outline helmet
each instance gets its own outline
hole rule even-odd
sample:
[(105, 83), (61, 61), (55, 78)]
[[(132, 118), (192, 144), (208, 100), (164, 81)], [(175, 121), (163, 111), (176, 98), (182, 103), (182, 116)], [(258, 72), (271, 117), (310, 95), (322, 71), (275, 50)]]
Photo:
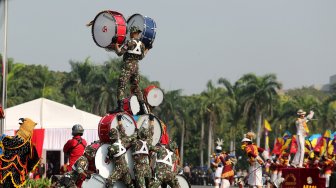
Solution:
[(111, 128), (111, 130), (109, 132), (109, 136), (111, 140), (117, 140), (118, 138), (118, 130), (115, 128)]
[(130, 33), (137, 33), (135, 32), (139, 33), (142, 32), (138, 26), (132, 26), (130, 29)]
[(142, 139), (147, 139), (149, 136), (149, 130), (143, 127), (141, 127), (138, 133), (139, 138)]
[(89, 145), (86, 147), (84, 152), (86, 156), (89, 156), (90, 158), (94, 158), (97, 150), (99, 148), (95, 148), (95, 147), (94, 143), (93, 145)]
[(218, 151), (222, 151), (222, 147), (218, 145), (218, 147), (217, 145), (215, 149)]
[(78, 135), (83, 135), (84, 130), (82, 126), (79, 124), (75, 124), (72, 128), (72, 135), (74, 136), (80, 134)]
[(169, 144), (169, 148), (173, 151), (175, 151), (178, 147), (176, 142), (175, 141), (171, 141)]

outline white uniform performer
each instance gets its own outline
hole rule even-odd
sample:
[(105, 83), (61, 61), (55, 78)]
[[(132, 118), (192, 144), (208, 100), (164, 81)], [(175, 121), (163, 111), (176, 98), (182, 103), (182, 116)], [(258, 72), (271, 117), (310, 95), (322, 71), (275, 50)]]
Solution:
[(299, 110), (298, 110), (297, 114), (299, 117), (295, 122), (297, 130), (297, 135), (296, 137), (298, 146), (298, 150), (294, 157), (294, 158), (291, 164), (294, 168), (295, 167), (303, 168), (304, 155), (305, 149), (305, 136), (307, 136), (309, 132), (309, 131), (308, 127), (306, 123), (310, 120), (311, 120), (314, 114), (314, 113), (312, 110), (305, 118), (306, 113), (301, 109)]
[(216, 150), (216, 154), (212, 163), (210, 164), (216, 169), (215, 172), (215, 177), (214, 181), (215, 185), (215, 188), (219, 188), (221, 183), (221, 177), (223, 169), (223, 165), (220, 159), (221, 155), (222, 149), (221, 145), (223, 144), (223, 140), (217, 139), (216, 144), (217, 142)]

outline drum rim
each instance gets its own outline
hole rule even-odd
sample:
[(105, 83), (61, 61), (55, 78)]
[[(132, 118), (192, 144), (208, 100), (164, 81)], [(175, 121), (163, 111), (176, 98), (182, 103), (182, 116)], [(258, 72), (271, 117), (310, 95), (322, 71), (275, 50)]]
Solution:
[[(126, 27), (126, 34), (127, 36), (128, 30), (127, 32), (128, 28), (127, 30), (127, 24), (126, 20), (122, 14), (116, 11), (106, 10), (99, 12), (95, 17), (92, 24), (91, 29), (91, 34), (95, 44), (100, 47), (103, 48), (108, 49), (108, 47), (112, 44), (112, 40), (111, 39), (111, 43), (107, 46), (106, 47), (99, 45), (94, 36), (94, 26), (96, 21), (98, 17), (99, 16), (104, 13), (108, 13), (110, 12), (115, 23), (116, 21), (116, 20), (113, 14), (117, 14), (121, 15), (121, 16), (123, 19), (125, 23)], [(116, 37), (117, 31), (117, 25), (116, 23), (115, 30), (115, 35), (112, 39)], [(122, 44), (125, 42), (126, 38), (127, 37), (125, 36), (122, 42)]]
[(187, 177), (183, 174), (177, 174), (176, 177), (179, 176), (183, 177), (185, 179), (189, 186), (189, 188), (191, 188), (191, 186), (190, 182), (189, 182)]

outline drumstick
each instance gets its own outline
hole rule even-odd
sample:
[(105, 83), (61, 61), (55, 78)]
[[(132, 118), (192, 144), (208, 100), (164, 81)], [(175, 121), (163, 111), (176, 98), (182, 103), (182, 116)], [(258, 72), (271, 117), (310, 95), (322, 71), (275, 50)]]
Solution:
[(91, 27), (89, 26), (93, 25), (93, 20), (91, 21), (87, 24), (86, 25), (87, 27)]

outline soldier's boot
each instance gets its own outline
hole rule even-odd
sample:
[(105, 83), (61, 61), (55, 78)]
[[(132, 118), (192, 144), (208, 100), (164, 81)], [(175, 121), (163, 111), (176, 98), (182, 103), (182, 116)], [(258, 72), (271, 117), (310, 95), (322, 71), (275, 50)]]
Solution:
[(122, 105), (124, 105), (122, 100), (118, 100), (117, 103), (117, 108), (111, 111), (109, 111), (110, 114), (115, 113), (125, 112), (124, 111), (124, 106)]
[(137, 114), (137, 115), (141, 115), (149, 113), (148, 112), (144, 101), (142, 100), (143, 101), (139, 101), (140, 106), (140, 110)]

